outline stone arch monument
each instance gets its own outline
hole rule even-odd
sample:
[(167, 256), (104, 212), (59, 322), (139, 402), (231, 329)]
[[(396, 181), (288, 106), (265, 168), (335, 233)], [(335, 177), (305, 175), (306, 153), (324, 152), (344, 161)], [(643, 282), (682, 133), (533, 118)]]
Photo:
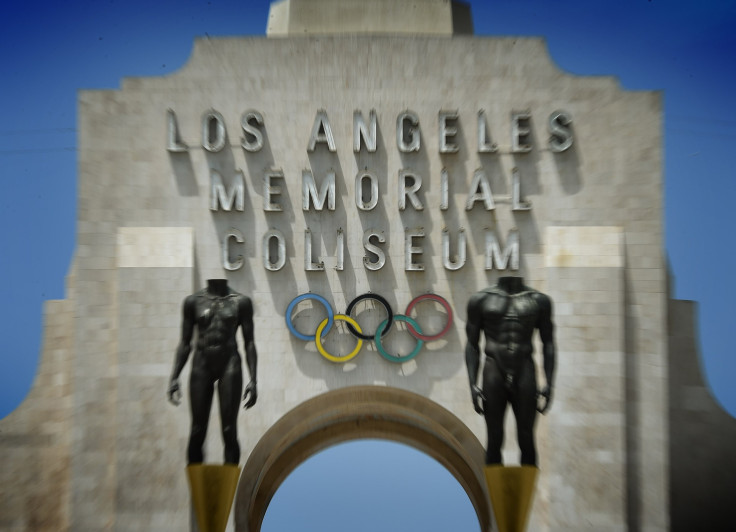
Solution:
[(452, 413), (420, 395), (395, 388), (379, 386), (359, 386), (335, 390), (306, 401), (288, 413), (269, 429), (254, 448), (243, 470), (235, 504), (236, 529), (259, 531), (269, 502), (281, 483), (295, 467), (311, 455), (335, 443), (364, 438), (380, 438), (404, 443), (420, 450), (436, 459), (451, 472), (466, 491), (476, 511), (482, 531), (488, 529), (490, 514), (489, 501), (482, 475), (484, 450), (474, 434)]
[[(273, 3), (266, 37), (198, 38), (187, 65), (169, 76), (123, 79), (119, 89), (79, 91), (79, 197), (76, 256), (68, 278), (67, 299), (46, 306), (43, 357), (35, 387), (22, 406), (0, 423), (0, 444), (7, 456), (0, 483), (18, 488), (0, 501), (0, 530), (185, 530), (190, 525), (189, 496), (183, 471), (189, 422), (187, 409), (168, 406), (165, 394), (180, 330), (182, 300), (214, 278), (226, 278), (232, 288), (252, 298), (258, 362), (258, 403), (237, 421), (244, 467), (235, 507), (235, 530), (256, 532), (273, 491), (296, 464), (320, 448), (345, 439), (374, 436), (405, 442), (439, 459), (466, 489), (485, 532), (492, 521), (481, 478), (486, 424), (473, 408), (464, 361), (466, 306), (471, 293), (494, 284), (500, 275), (518, 276), (553, 299), (558, 362), (553, 409), (536, 423), (540, 473), (530, 525), (533, 530), (669, 530), (670, 461), (668, 323), (679, 307), (669, 306), (662, 223), (662, 96), (657, 92), (623, 90), (614, 77), (577, 77), (555, 67), (541, 38), (474, 37), (468, 6), (443, 0), (388, 1), (286, 0)], [(367, 293), (351, 314), (364, 331), (376, 331), (374, 312), (414, 318), (422, 332), (398, 320), (385, 337), (361, 339), (350, 331), (345, 314), (352, 301)], [(217, 416), (212, 415), (205, 455), (218, 461), (222, 453)], [(511, 463), (519, 458), (514, 437), (502, 453)], [(692, 405), (678, 403), (683, 420)]]

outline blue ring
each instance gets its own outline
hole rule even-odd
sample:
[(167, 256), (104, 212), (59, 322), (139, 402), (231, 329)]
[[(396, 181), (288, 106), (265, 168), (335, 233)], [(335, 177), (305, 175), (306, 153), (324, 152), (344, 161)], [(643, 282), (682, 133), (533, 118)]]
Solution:
[(322, 333), (325, 334), (331, 329), (334, 321), (334, 313), (332, 308), (328, 301), (323, 297), (317, 294), (310, 293), (306, 293), (298, 296), (292, 300), (287, 308), (285, 317), (287, 327), (292, 334), (298, 338), (305, 341), (316, 341), (316, 332), (311, 335), (304, 334), (300, 332), (293, 326), (292, 313), (297, 304), (304, 300), (311, 299), (318, 301), (323, 304), (327, 312), (328, 323)]

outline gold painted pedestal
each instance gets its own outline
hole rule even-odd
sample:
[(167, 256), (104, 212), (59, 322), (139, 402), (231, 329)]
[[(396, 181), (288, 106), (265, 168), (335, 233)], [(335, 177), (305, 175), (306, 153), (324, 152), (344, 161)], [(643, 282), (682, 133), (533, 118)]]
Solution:
[(187, 466), (187, 472), (192, 500), (200, 532), (225, 532), (230, 511), (237, 487), (241, 469), (238, 465), (213, 465), (195, 464)]
[(499, 532), (523, 532), (526, 527), (539, 469), (533, 466), (513, 466), (491, 465), (483, 468)]

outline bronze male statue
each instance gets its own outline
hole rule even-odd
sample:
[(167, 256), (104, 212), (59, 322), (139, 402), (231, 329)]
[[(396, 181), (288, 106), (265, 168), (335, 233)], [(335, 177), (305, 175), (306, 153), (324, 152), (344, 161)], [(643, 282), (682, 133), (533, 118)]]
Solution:
[(198, 334), (192, 365), (189, 390), (192, 421), (188, 450), (188, 463), (193, 464), (204, 462), (203, 445), (205, 440), (215, 385), (217, 383), (224, 448), (224, 463), (229, 464), (239, 464), (240, 450), (237, 438), (237, 419), (243, 382), (241, 360), (236, 341), (237, 328), (241, 328), (246, 356), (246, 361), (251, 379), (243, 394), (244, 406), (247, 410), (257, 402), (256, 374), (257, 356), (254, 341), (252, 302), (249, 298), (232, 290), (225, 279), (207, 280), (207, 287), (184, 300), (180, 343), (176, 351), (173, 370), (168, 390), (169, 401), (175, 405), (180, 404), (181, 396), (179, 376), (188, 359), (195, 326)]
[[(545, 413), (550, 408), (555, 364), (554, 326), (552, 320), (552, 303), (549, 297), (524, 285), (521, 277), (501, 277), (496, 285), (472, 295), (467, 306), (467, 335), (466, 360), (474, 409), (484, 416), (487, 425), (488, 439), (486, 464), (502, 464), (501, 448), (504, 436), (504, 418), (509, 403), (516, 417), (518, 443), (521, 451), (521, 464), (537, 466), (537, 458), (533, 431), (537, 412)], [(543, 346), (543, 362), (546, 384), (538, 393), (532, 341), (534, 329), (538, 329)], [(481, 330), (485, 334), (485, 358), (481, 388), (477, 385), (480, 360), (479, 342)], [(539, 405), (538, 397), (543, 399)]]

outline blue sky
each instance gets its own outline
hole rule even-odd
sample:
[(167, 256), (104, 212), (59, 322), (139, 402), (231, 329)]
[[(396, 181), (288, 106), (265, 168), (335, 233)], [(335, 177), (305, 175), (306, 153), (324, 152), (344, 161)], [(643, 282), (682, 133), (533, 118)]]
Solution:
[[(270, 3), (266, 0), (158, 1), (123, 1), (19, 2), (5, 7), (0, 24), (2, 122), (0, 126), (0, 159), (5, 192), (0, 198), (0, 277), (2, 359), (4, 371), (0, 375), (0, 418), (12, 411), (29, 391), (38, 362), (43, 300), (64, 298), (64, 280), (74, 251), (76, 196), (76, 91), (81, 88), (118, 88), (121, 77), (162, 75), (174, 71), (186, 62), (195, 36), (263, 35)], [(733, 205), (736, 200), (736, 165), (732, 160), (736, 136), (736, 1), (712, 0), (706, 2), (623, 0), (616, 2), (521, 0), (471, 1), (476, 34), (545, 36), (553, 60), (565, 71), (582, 75), (615, 75), (626, 89), (664, 90), (665, 100), (665, 150), (666, 250), (674, 277), (675, 297), (697, 300), (704, 368), (716, 397), (731, 414), (736, 414), (736, 360), (730, 335), (736, 290), (730, 274), (736, 270)], [(387, 484), (373, 478), (368, 490), (388, 500), (410, 506), (410, 494), (435, 484), (460, 489), (446, 471), (427, 457), (397, 445), (360, 443), (342, 445), (307, 462), (286, 481), (270, 507), (276, 516), (281, 498), (306, 475), (306, 487), (327, 468), (339, 473), (339, 459), (367, 465), (358, 474), (386, 471)], [(322, 514), (335, 513), (335, 501), (361, 500), (361, 492), (336, 484), (318, 495), (333, 502)], [(436, 519), (424, 528), (414, 521), (409, 529), (396, 516), (394, 524), (375, 524), (370, 530), (449, 530)], [(392, 471), (409, 462), (419, 464), (414, 486), (400, 484)], [(301, 529), (329, 532), (332, 528), (315, 524), (304, 516)], [(464, 510), (458, 502), (458, 515), (473, 515), (466, 497)], [(341, 531), (356, 532), (364, 528), (342, 524)], [(316, 510), (318, 502), (304, 502), (306, 512)], [(425, 508), (440, 504), (425, 499)], [(298, 507), (292, 501), (288, 516)]]

